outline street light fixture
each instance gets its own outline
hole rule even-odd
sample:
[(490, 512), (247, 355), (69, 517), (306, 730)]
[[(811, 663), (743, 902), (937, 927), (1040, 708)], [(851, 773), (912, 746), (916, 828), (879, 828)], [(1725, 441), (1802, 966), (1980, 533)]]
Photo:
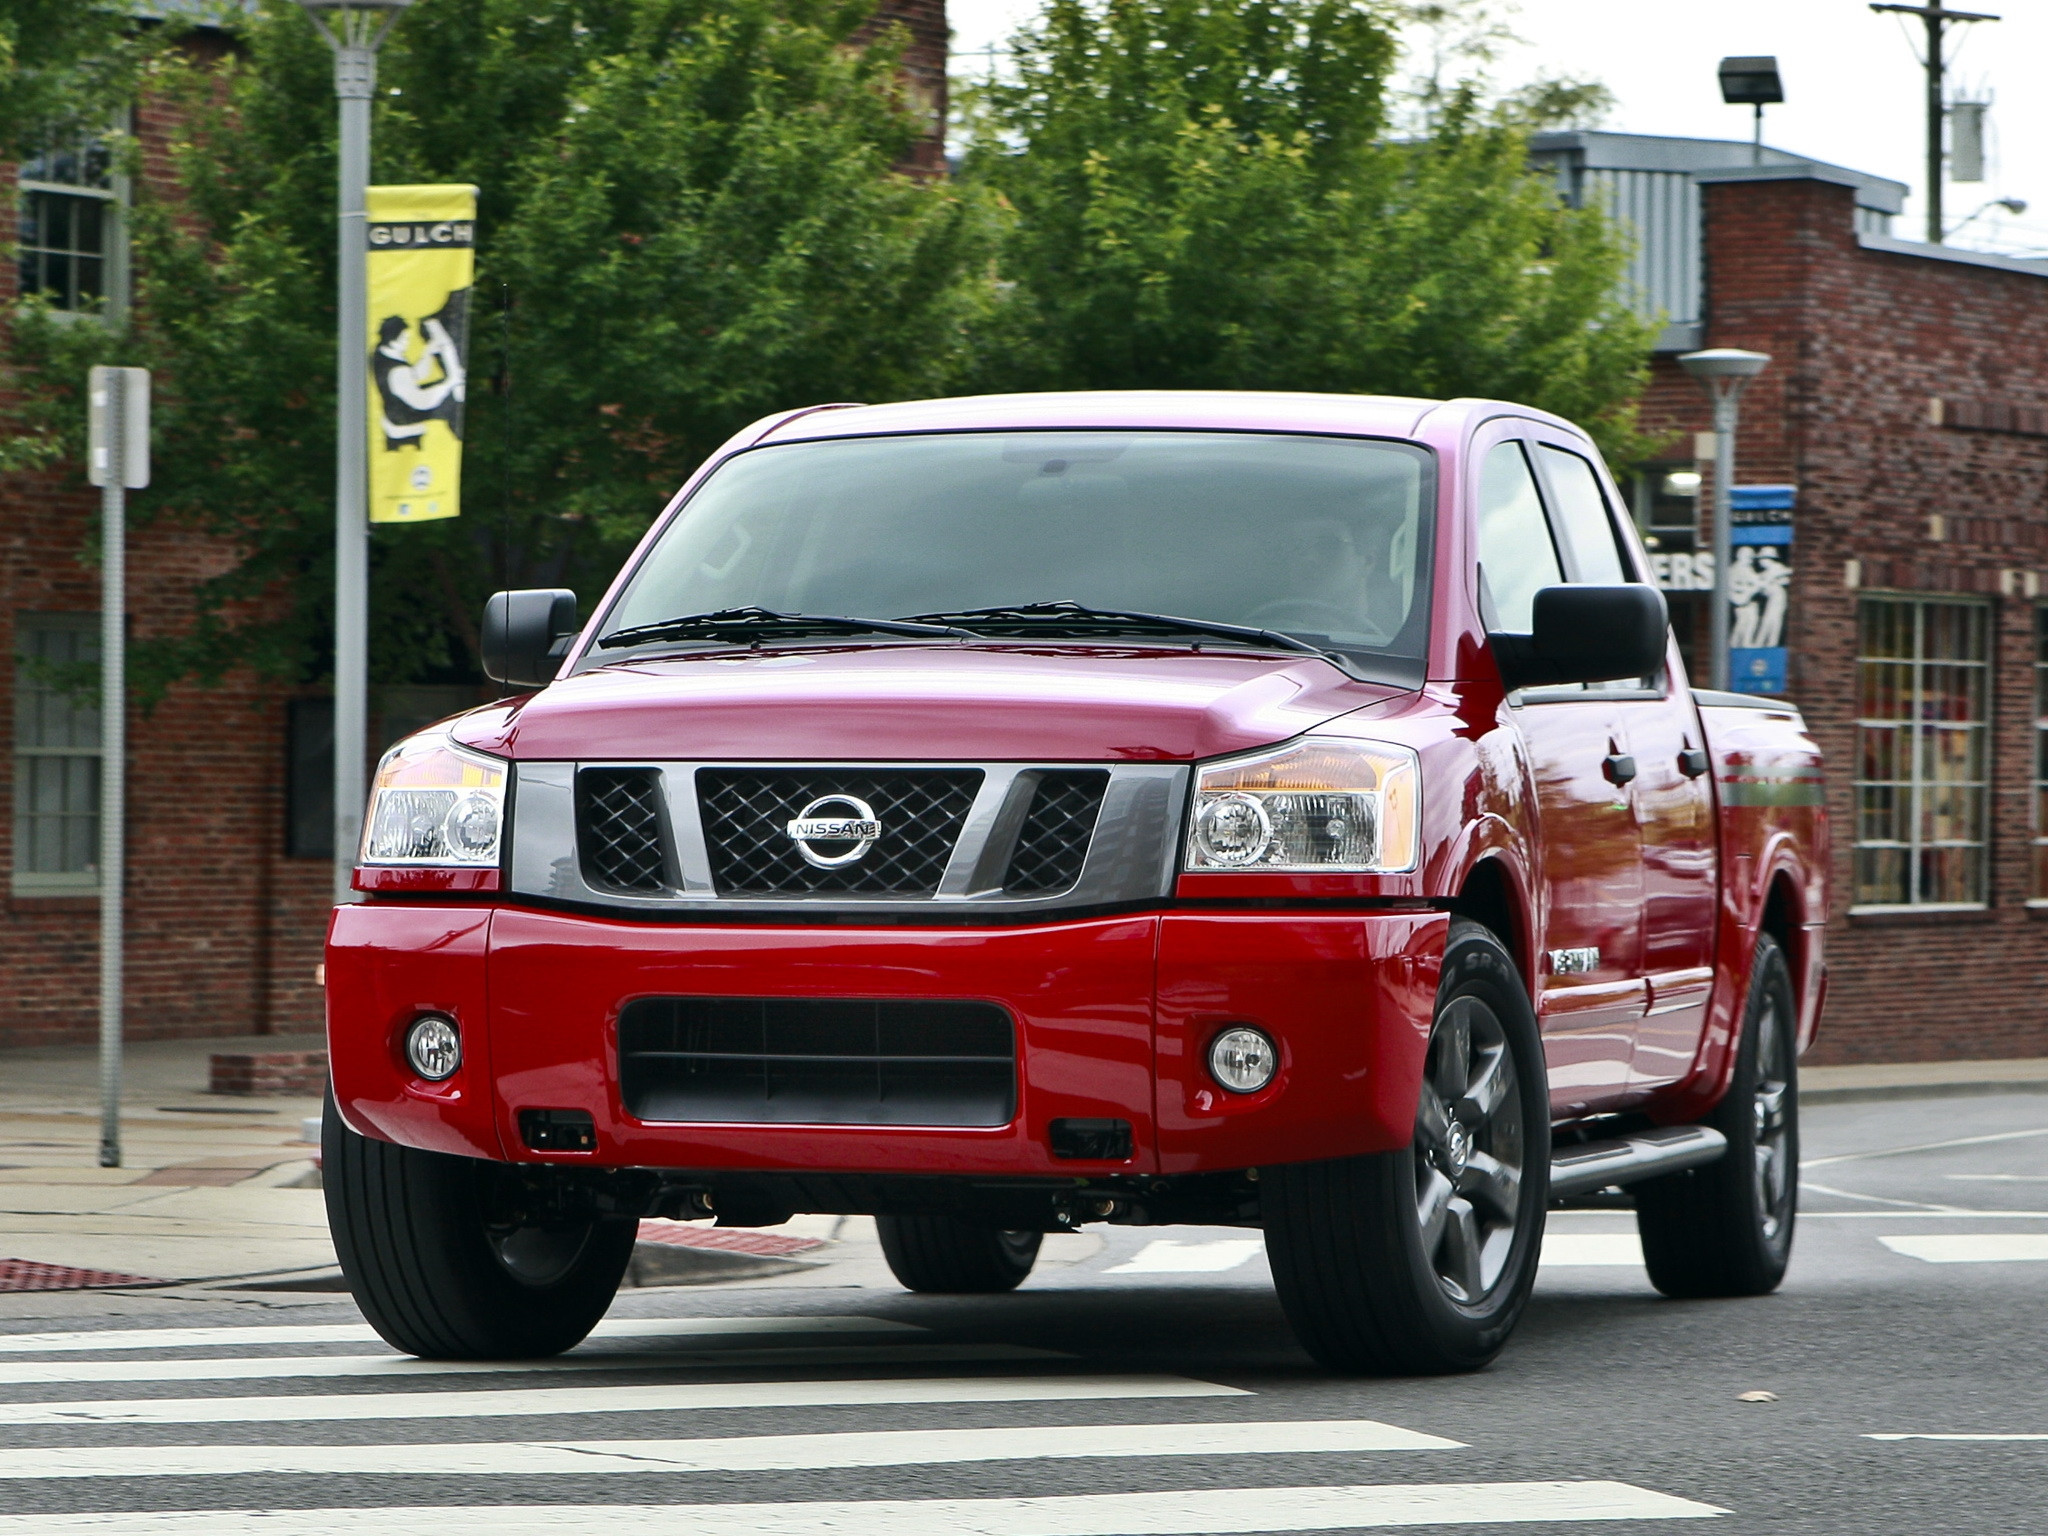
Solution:
[(1715, 689), (1727, 689), (1730, 683), (1728, 582), (1731, 559), (1731, 533), (1735, 438), (1739, 419), (1738, 401), (1744, 388), (1769, 365), (1770, 355), (1741, 349), (1715, 348), (1682, 355), (1677, 361), (1706, 391), (1714, 407), (1715, 458), (1713, 526), (1714, 569), (1710, 626), (1711, 641), (1710, 684)]
[(1782, 103), (1785, 98), (1776, 56), (1731, 56), (1721, 60), (1718, 72), (1724, 103), (1734, 105), (1747, 104), (1753, 106), (1753, 163), (1761, 164), (1761, 134), (1764, 105)]
[(370, 104), (375, 91), (377, 51), (398, 17), (414, 0), (297, 0), (334, 52), (334, 89), (339, 108), (336, 501), (335, 511), (336, 563), (333, 732), (334, 754), (334, 893), (337, 904), (353, 900), (350, 879), (360, 835), (366, 788), (368, 674), (367, 370), (367, 308), (365, 198), (370, 162)]

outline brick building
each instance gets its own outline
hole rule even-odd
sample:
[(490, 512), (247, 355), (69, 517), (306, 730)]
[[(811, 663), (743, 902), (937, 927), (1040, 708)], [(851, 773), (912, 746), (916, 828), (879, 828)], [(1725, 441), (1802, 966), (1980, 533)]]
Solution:
[[(1639, 232), (1638, 279), (1665, 261), (1667, 330), (1654, 359), (1643, 425), (1668, 435), (1675, 456), (1634, 473), (1636, 510), (1667, 582), (1682, 641), (1703, 656), (1710, 539), (1710, 407), (1676, 356), (1699, 346), (1765, 351), (1773, 362), (1742, 398), (1737, 484), (1790, 486), (1796, 507), (1772, 552), (1789, 566), (1785, 680), (1756, 686), (1796, 701), (1828, 756), (1835, 849), (1829, 1002), (1814, 1062), (2048, 1055), (2048, 715), (2048, 614), (2040, 575), (2048, 566), (2048, 264), (1899, 241), (1888, 232), (1903, 187), (1771, 150), (1751, 165), (1750, 146), (1587, 134), (1548, 136), (1537, 147), (1608, 172), (1604, 195)], [(1623, 181), (1630, 168), (1683, 178), (1684, 215), (1663, 231), (1646, 218), (1675, 202)], [(1735, 570), (1744, 568), (1745, 513), (1737, 504)]]

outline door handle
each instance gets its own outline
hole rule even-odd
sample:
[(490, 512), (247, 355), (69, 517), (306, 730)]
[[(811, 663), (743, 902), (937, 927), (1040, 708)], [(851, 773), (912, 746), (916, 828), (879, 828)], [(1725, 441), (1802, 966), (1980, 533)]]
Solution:
[(1617, 787), (1626, 785), (1636, 777), (1638, 772), (1635, 760), (1631, 754), (1617, 752), (1609, 754), (1603, 761), (1603, 773)]
[(1708, 753), (1703, 749), (1686, 747), (1678, 755), (1677, 764), (1681, 773), (1688, 778), (1697, 778), (1706, 773), (1709, 767)]

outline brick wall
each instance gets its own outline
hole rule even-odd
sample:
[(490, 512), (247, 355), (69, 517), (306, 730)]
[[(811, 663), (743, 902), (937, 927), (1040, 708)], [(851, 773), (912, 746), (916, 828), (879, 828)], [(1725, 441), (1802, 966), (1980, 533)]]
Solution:
[(908, 35), (901, 66), (908, 105), (930, 125), (899, 168), (921, 176), (937, 176), (945, 170), (944, 147), (948, 97), (947, 74), (950, 35), (944, 0), (879, 0), (873, 20), (857, 34), (860, 40), (870, 39), (888, 27), (900, 25)]
[[(246, 673), (209, 688), (181, 684), (151, 713), (129, 713), (126, 1030), (134, 1038), (304, 1031), (321, 1027), (320, 995), (312, 983), (328, 913), (329, 864), (283, 857), (284, 694)], [(0, 479), (0, 807), (0, 1045), (90, 1039), (98, 1020), (98, 898), (90, 895), (15, 895), (6, 877), (14, 867), (16, 629), (21, 615), (99, 613), (101, 573), (88, 553), (96, 542), (98, 498), (75, 465), (52, 473)], [(226, 567), (232, 552), (217, 541), (169, 525), (130, 529), (128, 609), (133, 643), (172, 633), (190, 622), (192, 585)], [(133, 116), (148, 179), (166, 182), (165, 147), (176, 123), (155, 103), (143, 102)], [(14, 167), (0, 165), (0, 241), (12, 241), (17, 213)], [(17, 271), (12, 261), (0, 263), (0, 307), (16, 298)], [(203, 35), (193, 45), (204, 54), (219, 48)], [(139, 511), (148, 492), (132, 493)]]
[[(1704, 188), (1708, 344), (1767, 351), (1774, 362), (1743, 398), (1738, 480), (1798, 484), (1791, 688), (1830, 763), (1838, 900), (1830, 931), (1831, 991), (1815, 1062), (2048, 1055), (2048, 911), (2029, 907), (2035, 602), (2012, 572), (2048, 565), (2048, 439), (2037, 430), (2048, 402), (2048, 276), (1859, 246), (1848, 187), (1798, 178), (1710, 183)], [(1904, 594), (1985, 596), (1994, 608), (1990, 901), (1982, 912), (1851, 913), (1858, 595), (1876, 588)], [(1711, 426), (1704, 396), (1671, 359), (1658, 359), (1644, 414), (1657, 429), (1690, 433)], [(1936, 425), (1931, 399), (1956, 402)]]

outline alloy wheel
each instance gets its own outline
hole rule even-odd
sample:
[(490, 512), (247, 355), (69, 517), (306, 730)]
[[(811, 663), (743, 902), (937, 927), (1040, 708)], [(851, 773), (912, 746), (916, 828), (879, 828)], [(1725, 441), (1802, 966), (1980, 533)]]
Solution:
[(1430, 1041), (1418, 1111), (1414, 1144), (1415, 1196), (1422, 1251), (1444, 1293), (1459, 1305), (1476, 1306), (1494, 1289), (1505, 1269), (1518, 1232), (1526, 1138), (1518, 1076), (1505, 1029), (1495, 1012), (1477, 997), (1463, 996), (1449, 1003), (1440, 1015)]

